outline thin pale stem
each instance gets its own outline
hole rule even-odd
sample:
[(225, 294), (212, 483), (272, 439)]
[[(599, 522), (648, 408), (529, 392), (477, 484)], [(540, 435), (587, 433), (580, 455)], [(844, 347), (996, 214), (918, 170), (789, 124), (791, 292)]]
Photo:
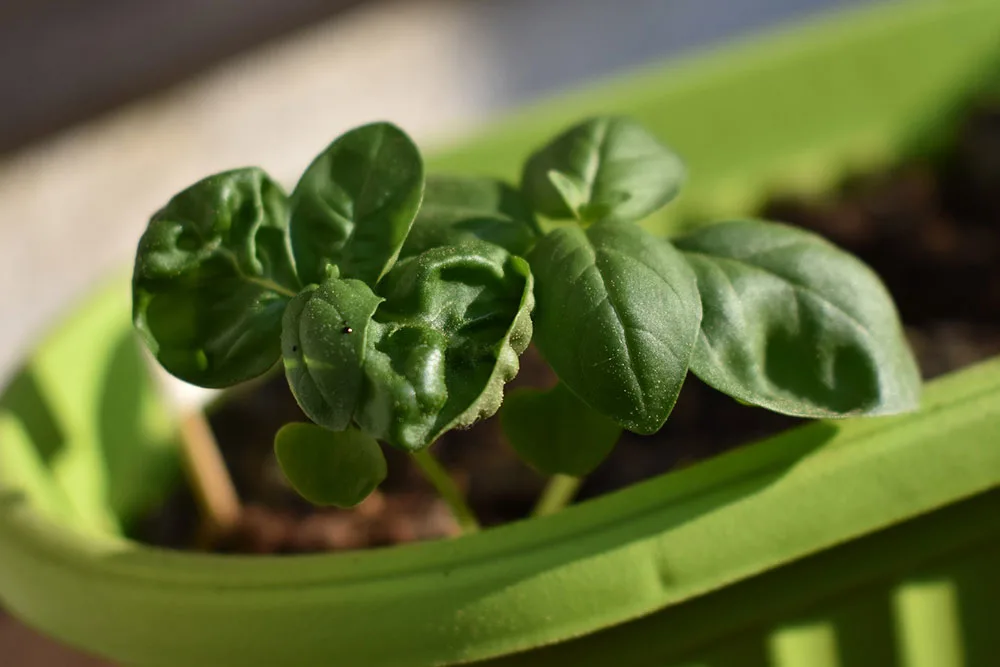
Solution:
[(297, 293), (283, 286), (268, 279), (244, 276), (244, 279), (250, 282), (277, 293), (291, 298), (296, 296)]
[(414, 453), (411, 455), (426, 478), (434, 487), (440, 496), (449, 507), (460, 527), (464, 533), (472, 533), (480, 530), (480, 526), (474, 513), (468, 505), (463, 495), (448, 472), (430, 452), (428, 448)]
[(203, 529), (202, 541), (208, 543), (232, 530), (239, 520), (242, 511), (239, 497), (204, 413), (200, 410), (194, 410), (181, 417), (181, 435), (186, 473), (202, 515)]
[(532, 516), (544, 516), (556, 513), (571, 503), (583, 481), (581, 477), (573, 477), (568, 475), (556, 474), (550, 478), (532, 512)]

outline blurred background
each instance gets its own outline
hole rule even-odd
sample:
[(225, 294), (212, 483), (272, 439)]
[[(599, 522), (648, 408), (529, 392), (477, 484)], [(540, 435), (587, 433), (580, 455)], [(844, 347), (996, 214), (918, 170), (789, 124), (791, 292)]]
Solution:
[[(177, 0), (3, 0), (0, 9), (0, 285), (0, 375), (6, 376), (50, 320), (103, 278), (127, 273), (132, 252), (149, 214), (185, 185), (212, 171), (256, 163), (288, 185), (323, 145), (350, 126), (376, 119), (390, 119), (407, 129), (424, 148), (446, 144), (506, 111), (569, 88), (688, 51), (698, 50), (813, 13), (874, 0)], [(0, 614), (0, 662), (6, 667), (98, 665), (44, 642)]]

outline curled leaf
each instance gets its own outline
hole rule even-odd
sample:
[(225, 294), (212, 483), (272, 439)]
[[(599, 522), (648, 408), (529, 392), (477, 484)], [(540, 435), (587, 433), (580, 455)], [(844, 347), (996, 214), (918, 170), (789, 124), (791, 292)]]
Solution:
[(860, 414), (893, 414), (918, 407), (920, 382), (919, 370), (904, 337), (892, 299), (876, 275), (859, 260), (813, 234), (780, 224), (746, 220), (709, 225), (676, 242), (696, 273), (704, 312), (700, 333), (691, 364), (692, 371), (707, 384), (746, 403), (787, 414), (808, 417), (833, 417)]
[(576, 219), (587, 223), (602, 220), (612, 222), (635, 222), (658, 210), (676, 196), (684, 179), (685, 171), (680, 158), (637, 122), (628, 118), (611, 116), (590, 119), (571, 128), (532, 155), (525, 165), (522, 180), (522, 191), (538, 212), (552, 219)]
[(136, 327), (163, 367), (178, 378), (203, 387), (227, 387), (262, 374), (279, 359), (282, 312), (299, 285), (290, 253), (287, 231), (288, 214), (286, 197), (281, 188), (259, 169), (249, 168), (212, 175), (181, 192), (152, 217), (138, 247), (133, 277), (133, 318)]
[(458, 244), (465, 241), (478, 239), (496, 244), (516, 255), (523, 255), (533, 244), (538, 233), (538, 225), (533, 212), (516, 189), (501, 180), (490, 178), (447, 176), (428, 176), (422, 204), (401, 252), (401, 257), (413, 256), (433, 247)]
[(336, 264), (344, 277), (360, 279), (373, 286), (395, 262), (420, 206), (424, 184), (423, 163), (417, 147), (401, 129), (391, 124), (382, 122), (361, 126), (342, 135), (317, 157), (302, 176), (291, 196), (291, 240), (300, 276), (305, 284), (323, 282), (326, 264)]
[(537, 345), (560, 379), (584, 402), (626, 428), (643, 434), (659, 430), (671, 411), (683, 383), (699, 329), (701, 306), (693, 272), (679, 252), (666, 242), (633, 225), (598, 223), (585, 230), (573, 226), (557, 229), (541, 240), (529, 256), (536, 283), (537, 309), (535, 323)]
[[(285, 345), (294, 344), (294, 331), (316, 330), (320, 346), (335, 345), (337, 349), (321, 354), (309, 351), (297, 358), (287, 375), (297, 397), (314, 396), (317, 400), (299, 401), (308, 416), (321, 424), (335, 410), (341, 420), (352, 405), (354, 422), (371, 436), (408, 450), (421, 450), (450, 428), (464, 426), (496, 412), (502, 400), (503, 385), (518, 372), (518, 357), (531, 339), (532, 279), (527, 262), (492, 244), (471, 241), (459, 246), (437, 247), (398, 263), (373, 292), (366, 284), (334, 277), (302, 300), (323, 305), (315, 310), (291, 308), (285, 322)], [(350, 317), (350, 334), (343, 327), (344, 314), (353, 308), (358, 316), (378, 304), (367, 324)], [(315, 313), (315, 324), (301, 322)], [(322, 366), (318, 369), (309, 368), (317, 360)], [(332, 332), (333, 340), (326, 338), (325, 330)]]
[(562, 382), (549, 390), (523, 387), (511, 392), (505, 399), (500, 413), (502, 427), (509, 442), (522, 458), (542, 473), (581, 476), (588, 474), (604, 460), (619, 439), (622, 429), (618, 424), (583, 403)]
[(298, 493), (313, 504), (352, 507), (364, 500), (386, 477), (387, 465), (380, 447), (373, 438), (355, 429), (336, 432), (308, 423), (290, 423), (281, 428), (275, 437), (275, 454), (285, 476)]
[(492, 244), (471, 242), (458, 246), (434, 248), (397, 265), (378, 288), (385, 301), (378, 309), (371, 324), (365, 370), (367, 380), (364, 401), (356, 419), (365, 430), (390, 443), (411, 450), (424, 448), (450, 428), (467, 426), (496, 412), (502, 401), (503, 385), (515, 376), (519, 367), (518, 358), (530, 342), (532, 331), (530, 315), (533, 305), (532, 278), (527, 262)]

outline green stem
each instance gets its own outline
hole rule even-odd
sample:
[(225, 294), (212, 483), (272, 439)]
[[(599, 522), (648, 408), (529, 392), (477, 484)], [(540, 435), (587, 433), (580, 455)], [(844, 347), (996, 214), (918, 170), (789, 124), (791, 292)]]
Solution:
[(463, 533), (472, 533), (480, 530), (480, 526), (475, 515), (466, 502), (462, 494), (445, 468), (434, 457), (427, 448), (412, 454), (413, 458), (425, 476), (448, 506), (455, 517)]
[(531, 515), (538, 517), (556, 513), (568, 505), (573, 499), (582, 483), (583, 478), (560, 474), (556, 474), (550, 478)]

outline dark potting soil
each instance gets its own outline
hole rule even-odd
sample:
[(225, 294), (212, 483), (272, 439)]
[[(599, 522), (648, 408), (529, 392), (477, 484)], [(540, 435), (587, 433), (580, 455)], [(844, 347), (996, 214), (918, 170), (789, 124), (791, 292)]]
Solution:
[[(976, 110), (964, 124), (950, 153), (932, 162), (910, 162), (879, 174), (850, 175), (835, 192), (823, 198), (774, 197), (765, 205), (759, 217), (810, 228), (860, 257), (880, 274), (895, 299), (926, 379), (1000, 353), (1000, 105)], [(355, 510), (316, 509), (299, 498), (284, 482), (272, 451), (273, 434), (287, 421), (306, 421), (279, 373), (249, 391), (236, 392), (210, 414), (210, 420), (247, 510), (238, 528), (211, 547), (220, 552), (293, 553), (354, 549), (450, 536), (458, 530), (446, 508), (404, 454), (386, 447), (390, 475), (376, 493)], [(587, 478), (577, 498), (584, 499), (606, 493), (788, 428), (800, 420), (741, 405), (689, 376), (670, 419), (660, 432), (646, 437), (626, 433), (609, 458)], [(518, 460), (502, 438), (496, 417), (467, 430), (448, 433), (433, 449), (467, 493), (468, 500), (486, 526), (526, 517), (543, 487), (544, 479)], [(140, 540), (175, 548), (194, 548), (197, 520), (195, 507), (188, 489), (182, 489), (154, 515), (135, 528)], [(555, 380), (533, 347), (522, 358), (522, 370), (510, 386), (551, 384)]]

